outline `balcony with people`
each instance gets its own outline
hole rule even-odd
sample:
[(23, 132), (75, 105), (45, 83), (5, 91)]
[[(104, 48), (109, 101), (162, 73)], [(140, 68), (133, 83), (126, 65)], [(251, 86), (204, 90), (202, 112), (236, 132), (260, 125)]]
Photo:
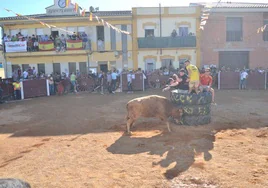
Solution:
[(91, 50), (91, 41), (88, 37), (88, 35), (84, 32), (78, 32), (80, 33), (73, 32), (73, 34), (69, 35), (68, 33), (67, 35), (61, 34), (60, 37), (57, 31), (57, 34), (53, 33), (50, 35), (34, 35), (34, 34), (30, 36), (28, 35), (22, 35), (20, 32), (15, 35), (12, 35), (12, 36), (4, 34), (3, 38), (4, 46), (4, 50), (6, 53), (19, 52), (35, 52), (50, 51), (63, 52), (71, 50)]
[(187, 27), (181, 27), (178, 29), (178, 33), (175, 29), (171, 32), (170, 36), (156, 37), (154, 34), (154, 29), (145, 29), (145, 37), (142, 37), (138, 38), (138, 47), (141, 48), (179, 48), (192, 47), (196, 47), (196, 37), (194, 33), (190, 32), (189, 32)]

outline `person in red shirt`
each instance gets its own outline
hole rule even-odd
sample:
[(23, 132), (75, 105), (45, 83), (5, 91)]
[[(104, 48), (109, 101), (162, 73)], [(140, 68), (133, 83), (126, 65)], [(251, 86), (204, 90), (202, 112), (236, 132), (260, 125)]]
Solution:
[(213, 82), (212, 76), (210, 74), (210, 70), (208, 67), (206, 70), (205, 68), (205, 73), (200, 75), (200, 87), (199, 87), (201, 92), (205, 91), (204, 90), (208, 91), (212, 93), (212, 104), (216, 104), (215, 101), (215, 92), (213, 88), (211, 87)]

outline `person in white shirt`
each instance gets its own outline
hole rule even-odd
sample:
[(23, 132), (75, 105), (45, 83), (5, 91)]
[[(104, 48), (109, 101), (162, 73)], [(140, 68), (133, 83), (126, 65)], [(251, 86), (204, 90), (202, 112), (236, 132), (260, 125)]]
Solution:
[(132, 82), (132, 71), (128, 72), (127, 76), (128, 86), (128, 93), (133, 93)]
[(248, 77), (248, 73), (244, 70), (243, 70), (240, 75), (240, 81), (241, 89), (246, 89), (246, 81)]
[(23, 73), (23, 77), (24, 79), (28, 79), (28, 72), (25, 70)]
[(115, 93), (116, 88), (117, 74), (115, 70), (114, 70), (112, 74), (111, 73), (112, 81), (112, 93)]

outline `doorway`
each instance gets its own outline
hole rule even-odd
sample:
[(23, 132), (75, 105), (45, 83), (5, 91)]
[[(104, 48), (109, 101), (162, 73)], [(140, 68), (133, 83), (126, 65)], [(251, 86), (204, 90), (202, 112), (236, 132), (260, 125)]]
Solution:
[(51, 31), (51, 34), (54, 39), (57, 37), (55, 36), (59, 36), (59, 31)]
[(100, 67), (100, 71), (107, 73), (108, 71), (108, 65), (106, 64), (100, 64), (99, 67)]

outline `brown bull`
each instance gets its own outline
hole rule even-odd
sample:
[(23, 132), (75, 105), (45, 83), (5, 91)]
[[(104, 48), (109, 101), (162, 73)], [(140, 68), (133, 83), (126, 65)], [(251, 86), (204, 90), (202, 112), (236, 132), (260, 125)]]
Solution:
[(170, 133), (170, 128), (168, 120), (169, 117), (173, 117), (177, 119), (180, 119), (182, 114), (182, 109), (180, 109), (172, 104), (167, 98), (161, 96), (156, 95), (152, 95), (148, 96), (134, 99), (128, 102), (127, 107), (127, 133), (130, 133), (130, 129), (136, 120), (141, 117), (149, 118), (154, 117), (166, 122), (168, 129)]

